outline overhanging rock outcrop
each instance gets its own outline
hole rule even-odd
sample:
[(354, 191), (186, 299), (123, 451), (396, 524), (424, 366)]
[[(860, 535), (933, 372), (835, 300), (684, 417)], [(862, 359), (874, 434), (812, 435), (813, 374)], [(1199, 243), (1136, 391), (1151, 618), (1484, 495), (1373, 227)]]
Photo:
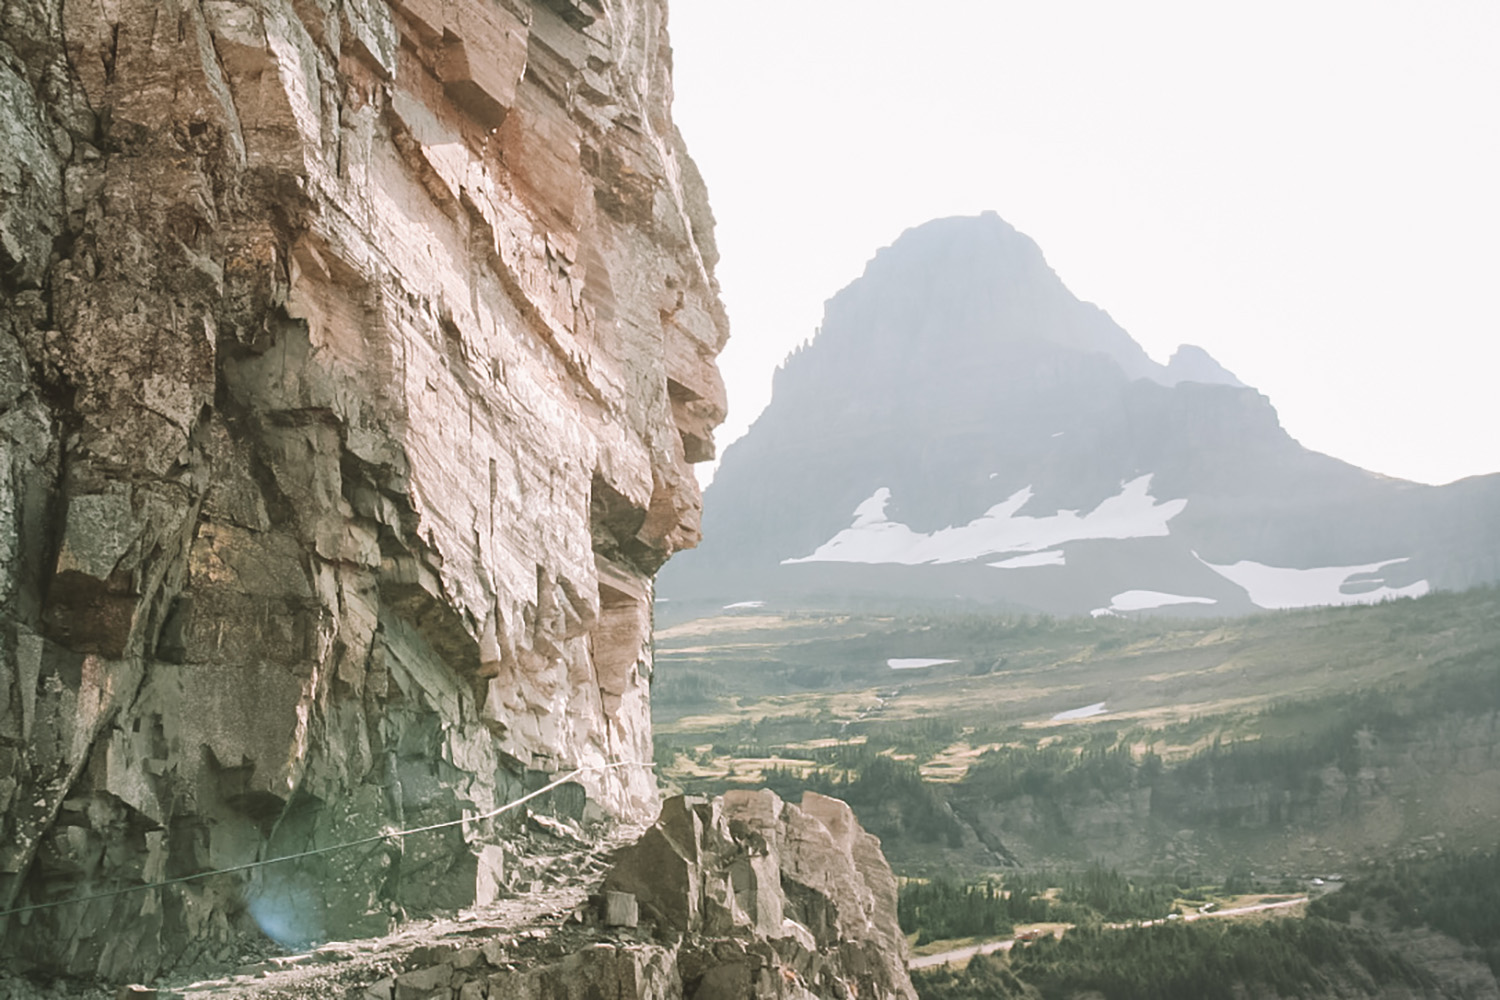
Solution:
[[(148, 883), (485, 811), (560, 768), (648, 761), (651, 577), (672, 552), (697, 542), (700, 500), (689, 463), (710, 457), (724, 394), (713, 360), (728, 334), (712, 273), (716, 255), (703, 186), (671, 121), (665, 0), (5, 0), (0, 38), (0, 910)], [(466, 904), (497, 885), (477, 824), (266, 870), (252, 879), (222, 877), (0, 918), (0, 948), (61, 972), (139, 977), (196, 957), (227, 955), (253, 917), (294, 914), (304, 936), (375, 932), (405, 909)], [(649, 816), (657, 795), (646, 766), (622, 766), (580, 777), (593, 804), (618, 816)]]

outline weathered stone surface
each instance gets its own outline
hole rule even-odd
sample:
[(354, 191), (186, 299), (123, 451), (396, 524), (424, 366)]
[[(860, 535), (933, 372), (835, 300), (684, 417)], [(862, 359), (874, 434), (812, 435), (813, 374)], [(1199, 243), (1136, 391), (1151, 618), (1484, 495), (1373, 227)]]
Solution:
[[(375, 983), (366, 995), (418, 999), (453, 991), (459, 998), (482, 995), (509, 1000), (788, 1000), (916, 1000), (905, 968), (906, 946), (896, 924), (895, 880), (880, 855), (878, 841), (862, 830), (844, 803), (809, 794), (800, 808), (766, 792), (736, 792), (714, 801), (678, 797), (665, 801), (660, 819), (635, 843), (620, 850), (592, 909), (582, 908), (549, 929), (533, 927), (511, 937), (475, 940), (476, 928), (464, 928), (462, 941), (419, 947), (397, 958), (402, 974)], [(666, 851), (687, 873), (665, 883), (656, 878)], [(643, 892), (640, 921), (613, 919), (635, 909), (637, 892)], [(298, 985), (311, 995), (319, 983), (303, 978)]]
[(685, 996), (724, 998), (860, 997), (915, 998), (905, 967), (906, 943), (897, 923), (897, 884), (875, 837), (864, 831), (845, 802), (807, 792), (800, 806), (785, 803), (770, 791), (734, 791), (713, 802), (678, 797), (665, 801), (660, 819), (638, 842), (621, 852), (605, 883), (607, 892), (635, 894), (644, 920), (655, 921), (658, 935), (675, 935), (679, 941), (677, 965)]
[(581, 950), (557, 962), (536, 964), (524, 969), (498, 972), (488, 978), (488, 996), (515, 1000), (590, 1000), (597, 997), (616, 997), (631, 1000), (681, 1000), (683, 994), (675, 950), (658, 945), (640, 944), (620, 946), (600, 944)]
[[(219, 997), (363, 996), (367, 1000), (602, 1000), (913, 1000), (904, 966), (905, 946), (896, 929), (895, 898), (885, 898), (881, 884), (894, 885), (874, 843), (836, 802), (809, 798), (806, 812), (767, 793), (736, 793), (725, 801), (670, 799), (657, 830), (695, 858), (698, 923), (688, 928), (656, 913), (635, 923), (610, 920), (610, 908), (630, 911), (634, 896), (606, 886), (649, 876), (650, 855), (624, 844), (619, 828), (590, 849), (593, 858), (616, 857), (604, 884), (574, 872), (544, 892), (539, 885), (497, 904), (462, 914), (414, 921), (392, 934), (365, 942), (345, 942), (240, 966), (234, 975), (202, 982), (190, 971), (155, 983), (162, 996)], [(839, 876), (815, 889), (795, 863), (833, 869)], [(46, 996), (0, 970), (0, 996), (18, 985), (17, 997)], [(749, 886), (738, 873), (749, 860), (760, 883)], [(842, 933), (835, 929), (836, 916), (846, 912), (858, 914)], [(577, 862), (581, 855), (569, 850), (552, 858)], [(818, 936), (792, 915), (818, 923)], [(877, 850), (861, 860), (860, 844)]]
[[(689, 463), (706, 457), (725, 402), (713, 360), (727, 333), (712, 274), (716, 253), (702, 184), (672, 124), (664, 0), (595, 2), (436, 0), (3, 1), (0, 40), (0, 909), (187, 875), (484, 812), (576, 765), (632, 764), (579, 776), (596, 810), (642, 818), (654, 812), (648, 701), (651, 576), (671, 553), (698, 540), (699, 498)], [(0, 948), (52, 971), (140, 979), (184, 961), (231, 956), (241, 935), (263, 931), (285, 941), (380, 931), (406, 911), (493, 899), (507, 872), (485, 822), (265, 869), (0, 918)]]
[(451, 966), (442, 964), (408, 972), (396, 977), (394, 985), (395, 1000), (423, 1000), (439, 992), (445, 997), (449, 995), (449, 986), (453, 972)]
[(608, 892), (605, 897), (604, 922), (606, 926), (633, 928), (637, 926), (639, 921), (639, 907), (634, 894), (626, 892)]

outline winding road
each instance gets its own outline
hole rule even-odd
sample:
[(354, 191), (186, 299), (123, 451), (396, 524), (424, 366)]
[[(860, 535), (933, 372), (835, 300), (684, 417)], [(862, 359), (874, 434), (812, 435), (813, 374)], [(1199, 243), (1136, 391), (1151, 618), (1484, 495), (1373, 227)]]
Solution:
[[(914, 957), (908, 961), (908, 968), (914, 970), (965, 962), (977, 955), (1011, 950), (1015, 943), (1014, 938), (991, 941), (926, 956)], [(1230, 917), (1294, 906), (1308, 902), (1309, 897), (1304, 895), (1290, 899), (1213, 911), (1208, 913), (1197, 912), (1181, 916), (1182, 921), (1192, 921), (1205, 918)], [(1104, 925), (1110, 929), (1121, 929), (1140, 926), (1151, 926), (1168, 923), (1168, 917), (1144, 922), (1119, 923)]]

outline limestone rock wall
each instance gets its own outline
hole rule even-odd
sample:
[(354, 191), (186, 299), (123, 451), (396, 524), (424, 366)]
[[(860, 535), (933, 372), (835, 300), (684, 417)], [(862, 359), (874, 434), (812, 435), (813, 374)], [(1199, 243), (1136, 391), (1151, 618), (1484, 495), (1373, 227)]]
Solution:
[[(673, 126), (664, 0), (0, 0), (0, 908), (85, 895), (484, 811), (559, 768), (648, 760), (651, 578), (668, 555), (698, 540), (699, 496), (689, 463), (707, 458), (725, 403), (713, 360), (728, 332), (713, 277), (715, 250), (703, 186)], [(500, 867), (477, 824), (322, 859), (0, 918), (0, 948), (59, 971), (140, 977), (199, 956), (231, 953), (236, 934), (296, 917), (310, 934), (372, 932), (406, 909), (461, 904), (495, 890)], [(598, 808), (637, 818), (656, 808), (650, 771), (634, 765), (580, 778)]]

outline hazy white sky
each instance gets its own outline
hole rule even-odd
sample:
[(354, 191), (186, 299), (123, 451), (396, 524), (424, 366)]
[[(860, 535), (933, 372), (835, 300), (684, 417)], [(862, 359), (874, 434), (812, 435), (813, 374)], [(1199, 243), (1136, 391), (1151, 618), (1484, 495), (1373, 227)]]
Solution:
[(719, 275), (734, 334), (721, 360), (732, 408), (719, 445), (740, 436), (769, 399), (771, 371), (820, 322), (823, 302), (859, 274), (875, 250), (928, 218), (993, 210), (1035, 239), (1072, 292), (1106, 309), (1159, 361), (1182, 342), (1197, 343), (1273, 400), (1288, 430), (1306, 445), (1380, 472), (1433, 483), (1500, 469), (1500, 1), (1421, 2), (1113, 2), (974, 0), (672, 0), (677, 120), (708, 182), (722, 256)]

